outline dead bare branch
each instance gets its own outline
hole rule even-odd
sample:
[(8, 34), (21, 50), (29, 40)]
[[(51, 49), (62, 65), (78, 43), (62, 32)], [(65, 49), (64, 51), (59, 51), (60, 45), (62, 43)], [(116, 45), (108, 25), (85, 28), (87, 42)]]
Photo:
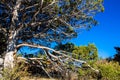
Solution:
[[(67, 55), (62, 53), (63, 52), (57, 51), (56, 50), (43, 46), (36, 45), (24, 44), (20, 44), (16, 47), (18, 48), (22, 46), (27, 46), (31, 47), (40, 48), (46, 51), (47, 55), (52, 57), (53, 58), (57, 59), (62, 65), (66, 65), (61, 61), (64, 61), (60, 58), (65, 57), (67, 58), (67, 61), (71, 61), (70, 60), (78, 62), (83, 64), (87, 64), (87, 66), (91, 69), (96, 72), (99, 72), (99, 70), (97, 70), (92, 67), (88, 64), (87, 63), (86, 61), (75, 59), (70, 56)], [(61, 57), (53, 55), (54, 54), (49, 53), (49, 50), (54, 52), (60, 55), (61, 55)]]

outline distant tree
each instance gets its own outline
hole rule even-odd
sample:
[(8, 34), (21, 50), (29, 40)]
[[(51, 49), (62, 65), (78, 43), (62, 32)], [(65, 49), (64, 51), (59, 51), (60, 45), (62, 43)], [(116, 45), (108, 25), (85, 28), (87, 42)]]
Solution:
[(112, 57), (108, 57), (105, 59), (109, 62), (113, 60), (113, 58)]
[(71, 43), (67, 43), (65, 44), (61, 44), (55, 47), (57, 50), (62, 50), (67, 52), (71, 52), (68, 54), (72, 53), (73, 57), (77, 59), (91, 60), (97, 60), (98, 58), (98, 52), (97, 47), (93, 44), (89, 44), (86, 46), (76, 46), (75, 44)]
[(117, 53), (114, 55), (113, 59), (114, 61), (118, 61), (120, 65), (120, 47), (114, 47)]
[(90, 60), (97, 60), (98, 58), (98, 52), (97, 47), (93, 44), (88, 44), (88, 46), (76, 46), (72, 52), (73, 52), (73, 57), (77, 58), (77, 59)]
[(117, 53), (120, 54), (120, 47), (114, 47)]
[(55, 49), (60, 50), (62, 50), (68, 52), (72, 52), (74, 50), (75, 44), (69, 42), (65, 44), (63, 44), (61, 43), (55, 47)]

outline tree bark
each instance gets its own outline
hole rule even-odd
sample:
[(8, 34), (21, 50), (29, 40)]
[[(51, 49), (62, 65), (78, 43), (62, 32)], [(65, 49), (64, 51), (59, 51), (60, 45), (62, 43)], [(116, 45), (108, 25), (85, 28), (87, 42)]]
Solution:
[(18, 25), (17, 21), (18, 23), (18, 18), (19, 14), (18, 16), (18, 11), (20, 7), (21, 3), (21, 0), (17, 0), (16, 3), (16, 5), (14, 7), (12, 14), (13, 14), (12, 21), (11, 25), (9, 29), (9, 33), (10, 33), (8, 38), (8, 42), (6, 43), (8, 43), (6, 53), (4, 57), (4, 68), (13, 68), (14, 64), (14, 55), (16, 52), (16, 42), (17, 38), (16, 37), (19, 32), (19, 28), (17, 31), (17, 26), (15, 25)]
[(11, 52), (7, 52), (4, 59), (4, 69), (9, 68), (10, 69), (14, 67), (14, 56), (13, 58), (14, 54), (14, 51), (9, 51)]

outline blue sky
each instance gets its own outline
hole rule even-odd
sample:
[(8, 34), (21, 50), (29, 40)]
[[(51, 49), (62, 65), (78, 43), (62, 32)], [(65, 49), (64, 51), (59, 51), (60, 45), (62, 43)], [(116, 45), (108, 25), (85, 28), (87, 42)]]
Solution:
[(115, 46), (120, 46), (120, 20), (119, 21), (120, 17), (120, 0), (104, 0), (104, 4), (105, 10), (103, 13), (100, 13), (95, 16), (96, 19), (99, 23), (100, 24), (94, 27), (89, 31), (82, 31), (77, 38), (72, 40), (72, 42), (76, 44), (77, 45), (87, 45), (89, 43), (94, 43), (97, 47), (99, 52), (99, 56), (103, 58), (110, 57), (108, 56), (112, 56), (117, 52), (114, 49)]
[(95, 16), (95, 18), (99, 23), (100, 24), (94, 27), (89, 31), (85, 31), (85, 30), (81, 32), (80, 33), (78, 37), (74, 39), (71, 40), (71, 42), (72, 42), (79, 46), (80, 45), (87, 45), (89, 43), (93, 43), (97, 46), (99, 54), (99, 58), (100, 57), (104, 58), (113, 56), (116, 52), (114, 48), (116, 46), (120, 46), (120, 33), (119, 35), (120, 29), (120, 8), (119, 10), (120, 6), (120, 0), (104, 0), (104, 4), (105, 10), (103, 13), (100, 13)]

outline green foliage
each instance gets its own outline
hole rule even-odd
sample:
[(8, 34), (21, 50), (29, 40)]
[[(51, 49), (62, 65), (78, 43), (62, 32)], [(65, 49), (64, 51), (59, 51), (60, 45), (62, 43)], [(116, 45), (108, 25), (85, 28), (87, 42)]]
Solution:
[(92, 68), (93, 66), (94, 68), (99, 70), (99, 73), (96, 72), (88, 68), (89, 69), (83, 69), (85, 68), (78, 69), (78, 71), (79, 75), (78, 75), (80, 80), (88, 79), (91, 80), (119, 80), (120, 78), (120, 67), (119, 63), (111, 61), (109, 62), (105, 60), (97, 60), (99, 61), (95, 61), (94, 64), (91, 64)]
[(114, 47), (117, 53), (114, 55), (113, 60), (119, 62), (120, 65), (120, 47)]
[(88, 44), (88, 46), (76, 46), (72, 52), (73, 52), (73, 57), (78, 59), (89, 60), (97, 60), (98, 58), (98, 52), (97, 47), (93, 44)]
[(116, 62), (110, 61), (112, 62), (108, 62), (105, 60), (99, 60), (101, 61), (97, 61), (94, 65), (93, 63), (94, 67), (95, 67), (99, 69), (101, 73), (102, 79), (103, 80), (119, 80), (120, 78), (120, 67), (118, 63)]
[(98, 73), (97, 73), (90, 69), (78, 69), (78, 77), (79, 79), (77, 80), (97, 80), (99, 78)]
[(81, 76), (85, 75), (85, 73), (82, 69), (78, 69), (79, 76)]
[(73, 43), (69, 43), (69, 42), (65, 44), (60, 44), (54, 48), (58, 50), (63, 50), (68, 52), (72, 52), (74, 49), (75, 45)]
[(60, 50), (64, 50), (64, 51), (72, 53), (72, 57), (77, 59), (90, 60), (97, 60), (98, 58), (98, 52), (97, 47), (93, 44), (89, 44), (86, 46), (76, 46), (75, 44), (71, 43), (68, 43), (64, 44), (59, 44), (59, 45), (55, 47), (55, 49)]

